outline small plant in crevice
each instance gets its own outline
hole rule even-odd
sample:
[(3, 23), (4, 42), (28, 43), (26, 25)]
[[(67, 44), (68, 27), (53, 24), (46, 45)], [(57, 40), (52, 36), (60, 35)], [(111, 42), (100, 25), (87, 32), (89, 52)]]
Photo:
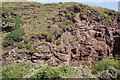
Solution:
[(63, 39), (63, 43), (66, 45), (68, 45), (68, 42), (64, 40)]
[(29, 50), (31, 53), (35, 53), (36, 51), (34, 48), (30, 48)]
[(23, 43), (19, 43), (18, 46), (19, 49), (21, 49), (25, 46), (24, 45)]
[(88, 25), (89, 26), (92, 24), (89, 22)]
[(26, 44), (25, 46), (27, 50), (29, 50), (30, 53), (35, 53), (36, 51), (37, 50), (32, 47), (32, 44)]
[(87, 19), (87, 15), (83, 13), (81, 13), (80, 16), (81, 20), (83, 20)]
[(107, 29), (107, 25), (105, 25), (106, 30)]
[(77, 28), (77, 24), (75, 24), (75, 28)]
[(29, 39), (28, 38), (24, 38), (24, 43), (27, 44), (29, 43)]
[(93, 20), (91, 19), (89, 19), (89, 23), (92, 24), (93, 22)]
[(25, 46), (27, 50), (28, 48), (28, 50), (32, 48), (32, 44), (26, 44)]
[(86, 39), (82, 42), (87, 43), (90, 41), (87, 39)]
[(41, 42), (36, 45), (40, 46), (45, 43)]
[(73, 25), (74, 23), (73, 22), (69, 20), (65, 20), (64, 23), (66, 25)]
[(69, 12), (71, 13), (74, 18), (76, 15), (73, 11), (72, 11)]
[(50, 36), (48, 35), (46, 39), (48, 42), (52, 42), (52, 36)]
[(79, 41), (79, 38), (75, 38), (75, 41)]
[(57, 40), (56, 43), (57, 47), (58, 46), (61, 44), (60, 40)]

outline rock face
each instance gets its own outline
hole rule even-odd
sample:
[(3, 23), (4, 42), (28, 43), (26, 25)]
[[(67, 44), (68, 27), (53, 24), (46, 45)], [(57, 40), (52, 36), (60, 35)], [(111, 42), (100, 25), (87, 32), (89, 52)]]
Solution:
[[(45, 42), (42, 44), (38, 46), (35, 46), (37, 52), (31, 54), (29, 51), (24, 48), (25, 49), (21, 49), (15, 48), (11, 50), (13, 51), (6, 51), (6, 53), (2, 56), (6, 58), (8, 57), (6, 56), (11, 57), (7, 59), (15, 59), (10, 61), (19, 62), (29, 62), (33, 63), (37, 65), (41, 65), (46, 64), (53, 66), (57, 66), (64, 63), (68, 65), (74, 64), (72, 65), (76, 66), (85, 65), (90, 66), (93, 60), (96, 61), (103, 59), (101, 58), (92, 58), (92, 56), (99, 57), (97, 56), (104, 57), (116, 57), (118, 56), (120, 52), (119, 53), (120, 36), (116, 33), (115, 35), (114, 32), (115, 31), (109, 30), (108, 34), (106, 31), (106, 29), (102, 29), (101, 27), (100, 31), (95, 30), (91, 30), (85, 31), (83, 30), (84, 33), (82, 33), (78, 30), (74, 30), (75, 34), (75, 37), (70, 29), (70, 31), (67, 30), (68, 29), (72, 28), (68, 26), (67, 28), (66, 26), (66, 30), (65, 32), (60, 35), (62, 36), (57, 39), (60, 40), (61, 44), (57, 46), (56, 43), (55, 45), (56, 40), (51, 42)], [(36, 41), (40, 42), (45, 41), (43, 37), (40, 38), (36, 36), (34, 39), (34, 42), (32, 39), (34, 37), (31, 37), (30, 42), (34, 45), (38, 44)], [(79, 38), (79, 40), (75, 40), (75, 38)], [(3, 62), (5, 61), (7, 60), (3, 60)], [(105, 36), (108, 35), (110, 36)], [(113, 33), (114, 35), (112, 35)]]
[[(29, 42), (36, 51), (36, 52), (31, 53), (30, 51), (25, 48), (21, 49), (18, 49), (18, 47), (8, 47), (4, 49), (3, 60), (3, 65), (8, 63), (11, 62), (29, 62), (39, 65), (47, 64), (51, 66), (57, 66), (64, 63), (68, 65), (74, 64), (72, 65), (76, 66), (85, 65), (89, 66), (91, 65), (93, 61), (97, 61), (102, 59), (102, 57), (116, 57), (120, 58), (120, 45), (119, 47), (120, 41), (120, 23), (118, 22), (113, 22), (118, 25), (108, 25), (106, 28), (106, 26), (102, 24), (107, 22), (103, 20), (102, 21), (102, 16), (98, 15), (97, 12), (92, 11), (95, 17), (91, 18), (93, 19), (93, 21), (89, 26), (88, 23), (89, 22), (86, 16), (82, 15), (81, 14), (79, 10), (76, 13), (75, 11), (76, 16), (74, 20), (72, 17), (73, 22), (76, 24), (76, 28), (71, 25), (66, 25), (64, 28), (62, 25), (56, 24), (52, 26), (54, 27), (49, 26), (48, 28), (48, 32), (49, 31), (54, 29), (55, 30), (53, 34), (52, 40), (45, 39), (48, 37), (46, 34), (40, 34), (30, 37)], [(29, 8), (27, 7), (31, 7), (31, 9), (35, 9), (33, 8), (37, 6), (27, 6), (24, 8), (22, 8), (23, 10)], [(60, 21), (64, 21), (64, 16), (63, 18), (59, 15), (60, 16), (56, 18), (60, 18)], [(58, 21), (54, 17), (53, 21)], [(57, 44), (57, 41), (59, 41), (59, 45), (55, 45)], [(117, 18), (113, 20), (113, 21), (117, 21)], [(27, 13), (23, 15), (29, 15)], [(38, 16), (34, 16), (35, 19)], [(59, 14), (61, 14), (62, 15), (61, 11)], [(25, 44), (23, 40), (23, 44)], [(76, 6), (75, 9), (76, 11)], [(101, 58), (96, 58), (99, 57)]]

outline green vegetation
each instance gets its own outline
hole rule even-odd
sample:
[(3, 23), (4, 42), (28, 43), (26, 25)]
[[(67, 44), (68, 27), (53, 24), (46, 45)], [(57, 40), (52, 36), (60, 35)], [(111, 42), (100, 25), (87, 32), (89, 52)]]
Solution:
[[(55, 25), (52, 23), (60, 24), (58, 23), (65, 23), (65, 25), (67, 25), (73, 23), (74, 23), (74, 18), (77, 12), (80, 12), (81, 13), (80, 16), (82, 19), (88, 19), (86, 18), (90, 19), (89, 18), (93, 20), (96, 17), (100, 17), (100, 20), (107, 20), (107, 21), (112, 18), (110, 17), (115, 17), (116, 14), (117, 16), (117, 12), (115, 12), (115, 11), (104, 8), (96, 7), (91, 7), (87, 5), (84, 5), (79, 3), (69, 2), (63, 3), (61, 2), (58, 4), (55, 3), (50, 5), (46, 4), (36, 3), (31, 2), (29, 3), (23, 3), (25, 4), (21, 3), (21, 4), (16, 3), (12, 3), (4, 4), (4, 7), (10, 7), (8, 6), (15, 7), (16, 5), (16, 12), (20, 12), (19, 11), (22, 6), (32, 4), (32, 5), (41, 6), (41, 8), (34, 8), (34, 10), (26, 10), (28, 9), (22, 10), (22, 13), (29, 14), (31, 15), (32, 13), (30, 12), (34, 12), (34, 14), (35, 15), (28, 18), (28, 15), (24, 15), (22, 16), (23, 18), (24, 23), (25, 21), (25, 25), (20, 26), (25, 30), (25, 32), (28, 36), (44, 33), (48, 32), (46, 33), (53, 35), (50, 31), (49, 33), (47, 27), (50, 26)], [(60, 15), (64, 15), (61, 17), (68, 17), (67, 19), (65, 18), (65, 21), (68, 20), (72, 21), (70, 23), (68, 22), (64, 22), (64, 19), (61, 19), (61, 22), (59, 21), (55, 21), (57, 22), (52, 21), (52, 17), (53, 18), (56, 20), (58, 20), (59, 15), (58, 15), (60, 11)], [(14, 13), (12, 13), (13, 16), (18, 16)], [(38, 18), (34, 18), (34, 16), (38, 16), (36, 17)], [(30, 23), (27, 22), (29, 21)], [(17, 25), (19, 26), (18, 23)], [(26, 19), (27, 17), (28, 19)]]
[[(22, 40), (24, 38), (22, 38), (25, 34), (25, 32), (21, 29), (20, 28), (21, 24), (23, 24), (23, 23), (20, 16), (14, 13), (12, 13), (11, 9), (7, 8), (4, 8), (3, 6), (2, 10), (3, 12), (2, 13), (3, 17), (2, 15), (2, 21), (4, 22), (8, 22), (15, 23), (15, 27), (13, 29), (15, 30), (13, 30), (8, 34), (7, 35), (4, 39), (3, 41), (3, 45), (4, 47), (13, 45), (14, 42), (18, 42)], [(5, 15), (6, 17), (9, 13), (9, 16), (13, 16), (12, 17), (6, 18)], [(11, 14), (10, 15), (10, 13), (11, 13)]]
[(96, 74), (97, 73), (104, 73), (104, 71), (110, 69), (110, 67), (114, 67), (116, 69), (120, 69), (120, 62), (119, 64), (120, 61), (112, 59), (104, 58), (106, 59), (104, 59), (100, 61), (94, 65), (93, 65), (91, 69), (92, 69), (92, 73)]
[(29, 39), (28, 38), (24, 38), (24, 43), (28, 44), (29, 43)]
[(82, 42), (87, 43), (90, 41), (87, 39), (86, 39)]
[(73, 11), (72, 11), (69, 12), (71, 13), (74, 18), (76, 15)]
[(81, 20), (83, 20), (87, 19), (87, 15), (83, 13), (80, 14)]
[(5, 14), (9, 15), (7, 14), (12, 11), (10, 8), (8, 8), (2, 7), (2, 11), (6, 13)]
[(5, 46), (12, 45), (16, 40), (18, 42), (22, 40), (24, 38), (22, 38), (24, 34), (25, 34), (23, 30), (19, 29), (15, 30), (14, 29), (11, 33), (6, 36), (3, 42), (3, 46)]
[[(68, 66), (64, 64), (62, 66), (56, 67), (44, 66), (40, 66), (38, 71), (36, 73), (35, 71), (33, 75), (31, 75), (31, 78), (33, 78), (45, 80), (49, 78), (53, 79), (54, 77), (54, 79), (61, 78), (64, 76), (68, 77), (72, 77), (76, 74), (75, 73), (72, 67), (73, 66)], [(23, 78), (23, 76), (29, 74), (30, 70), (32, 69), (36, 69), (38, 68), (34, 65), (30, 63), (16, 63), (14, 64), (10, 64), (4, 67), (3, 66), (2, 73), (2, 78)]]
[(61, 44), (60, 40), (57, 40), (56, 43), (57, 46)]
[(50, 42), (52, 41), (52, 37), (48, 35), (46, 39), (49, 43)]
[(75, 41), (79, 41), (79, 38), (76, 38)]
[(92, 24), (89, 22), (88, 25), (89, 26)]
[(55, 78), (55, 79), (63, 77), (62, 76), (61, 70), (60, 72), (58, 69), (59, 68), (54, 68), (47, 66), (49, 67), (41, 67), (39, 71), (32, 77), (35, 78), (42, 80), (50, 79), (51, 77), (51, 79)]
[(63, 2), (59, 2), (59, 4), (63, 4)]
[[(3, 45), (5, 46), (12, 45), (16, 42), (19, 42), (18, 46), (19, 49), (21, 49), (25, 46), (29, 51), (31, 53), (35, 53), (36, 51), (36, 49), (29, 43), (29, 39), (28, 38), (24, 38), (24, 42), (26, 45), (19, 43), (23, 40), (23, 36), (26, 34), (29, 37), (31, 37), (31, 35), (42, 34), (44, 34), (39, 36), (46, 39), (47, 43), (43, 43), (38, 43), (38, 46), (42, 46), (40, 45), (44, 44), (47, 46), (51, 46), (48, 43), (48, 42), (52, 42), (53, 37), (54, 38), (58, 39), (55, 44), (58, 46), (61, 45), (61, 40), (60, 42), (59, 37), (63, 34), (61, 33), (66, 31), (66, 29), (70, 30), (71, 29), (70, 33), (74, 30), (68, 27), (69, 25), (74, 27), (77, 28), (76, 30), (80, 30), (80, 35), (83, 35), (84, 33), (84, 28), (83, 30), (77, 27), (76, 20), (74, 19), (76, 15), (77, 11), (78, 12), (80, 13), (79, 17), (83, 20), (89, 21), (88, 26), (90, 26), (93, 22), (93, 20), (100, 21), (104, 20), (108, 21), (108, 24), (114, 20), (116, 13), (116, 12), (107, 9), (99, 8), (94, 8), (78, 3), (72, 3), (74, 2), (68, 3), (64, 3), (64, 5), (61, 1), (59, 4), (49, 4), (31, 3), (20, 3), (22, 4), (14, 3), (8, 3), (3, 5), (5, 6), (9, 6), (14, 7), (16, 12), (20, 12), (19, 10), (23, 10), (21, 12), (23, 21), (22, 22), (21, 18), (22, 17), (15, 13), (11, 13), (11, 9), (7, 8), (3, 8), (3, 15), (8, 16), (9, 13), (10, 17), (4, 17), (3, 16), (2, 21), (6, 23), (10, 22), (11, 23), (15, 23), (15, 27), (14, 27), (12, 32), (8, 33), (7, 34), (7, 35), (3, 41)], [(33, 75), (33, 77), (41, 79), (50, 78), (60, 78), (63, 76), (70, 76), (72, 73), (72, 76), (74, 72), (71, 67), (65, 66), (65, 65), (61, 67), (48, 67), (42, 66), (38, 72)], [(27, 74), (28, 72), (28, 70), (31, 65), (23, 64), (24, 63), (20, 64), (21, 63), (18, 64), (10, 65), (9, 66), (3, 69), (3, 77), (11, 78), (22, 77), (23, 74)], [(117, 69), (118, 68), (119, 70), (120, 66), (117, 60), (109, 59), (103, 59), (103, 60), (94, 65), (92, 68), (93, 73), (101, 73), (108, 69), (112, 66)], [(30, 5), (31, 4), (32, 7), (32, 5), (39, 6), (32, 9), (21, 9), (21, 6)], [(72, 40), (71, 39), (70, 44), (74, 41), (79, 41), (79, 38), (74, 37), (76, 38)], [(69, 43), (69, 41), (67, 44), (67, 41), (63, 40), (63, 44), (64, 42), (67, 46)], [(86, 43), (90, 40), (87, 39), (82, 42)], [(27, 24), (23, 25), (22, 25), (24, 20), (25, 23)], [(108, 25), (104, 27), (109, 27)], [(74, 36), (73, 34), (70, 35)], [(22, 30), (25, 30), (25, 33), (24, 31)], [(81, 24), (82, 25), (83, 21)]]
[(66, 25), (73, 25), (74, 23), (73, 22), (69, 20), (65, 20), (64, 23)]
[(77, 24), (75, 24), (75, 28), (77, 28)]
[(93, 20), (91, 19), (89, 19), (89, 23), (92, 24), (93, 22)]
[(63, 40), (63, 43), (66, 45), (68, 45), (67, 41)]
[(16, 13), (12, 12), (11, 14), (12, 18), (16, 18), (16, 16), (18, 16)]
[[(52, 79), (58, 79), (58, 78), (62, 78), (63, 76), (68, 76), (68, 77), (71, 77), (74, 76), (75, 72), (73, 70), (71, 66), (69, 67), (65, 65), (62, 65), (61, 67), (50, 67), (50, 66), (47, 66), (47, 67), (46, 66), (42, 66), (40, 67), (39, 71), (32, 76), (32, 78), (36, 78), (41, 80), (42, 79), (42, 80), (46, 80), (49, 79), (49, 80), (52, 80)], [(51, 78), (51, 79), (50, 79)]]
[(26, 49), (28, 49), (31, 53), (35, 53), (36, 51), (32, 46), (32, 44), (27, 44), (25, 45)]
[(13, 37), (11, 38), (15, 41), (20, 41), (24, 38), (22, 38), (24, 34), (25, 34), (23, 30), (18, 29), (13, 31), (9, 34), (11, 35), (7, 37)]
[(15, 29), (20, 29), (21, 24), (23, 24), (23, 23), (20, 16), (18, 16), (20, 15), (16, 16), (16, 20)]
[(24, 45), (23, 43), (19, 43), (18, 46), (19, 49), (21, 49), (25, 46)]
[(35, 53), (37, 51), (33, 48), (31, 48), (29, 49), (31, 53)]
[(35, 65), (28, 63), (17, 63), (13, 64), (9, 64), (8, 66), (2, 68), (2, 78), (21, 78), (24, 76), (22, 75), (28, 74), (30, 69), (35, 68), (36, 68)]
[(27, 44), (25, 45), (26, 49), (31, 49), (32, 47), (32, 45), (31, 44)]
[(38, 43), (38, 46), (40, 46), (45, 43), (40, 42), (42, 43)]
[(2, 22), (9, 22), (14, 23), (15, 21), (15, 19), (11, 18), (2, 18)]
[(49, 46), (49, 44), (47, 43), (43, 43), (47, 46)]

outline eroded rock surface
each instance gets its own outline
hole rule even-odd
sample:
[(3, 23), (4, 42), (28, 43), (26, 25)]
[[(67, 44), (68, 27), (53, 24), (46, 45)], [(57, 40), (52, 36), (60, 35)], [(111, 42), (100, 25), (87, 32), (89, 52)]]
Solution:
[[(84, 8), (83, 6), (80, 7), (81, 9), (76, 8), (76, 6), (71, 7), (73, 8), (70, 7), (75, 14), (75, 18), (67, 18), (72, 21), (75, 25), (69, 25), (63, 26), (56, 23), (59, 22), (65, 21), (66, 18), (61, 16), (63, 12), (64, 13), (67, 11), (59, 11), (59, 15), (55, 15), (57, 16), (53, 18), (47, 18), (47, 20), (51, 20), (53, 23), (53, 25), (48, 26), (46, 30), (50, 33), (54, 34), (53, 35), (51, 40), (51, 38), (49, 39), (47, 34), (43, 33), (32, 36), (29, 40), (29, 44), (32, 44), (32, 47), (37, 51), (33, 53), (32, 53), (27, 49), (24, 47), (23, 49), (19, 49), (17, 46), (8, 47), (4, 49), (3, 59), (3, 63), (8, 64), (8, 63), (17, 62), (29, 62), (33, 63), (37, 65), (41, 65), (46, 64), (53, 66), (57, 66), (64, 63), (68, 65), (74, 64), (72, 65), (76, 66), (85, 65), (90, 66), (92, 63), (92, 61), (97, 61), (102, 59), (103, 56), (104, 57), (118, 57), (119, 59), (120, 53), (120, 45), (119, 47), (120, 41), (120, 25), (119, 20), (117, 17), (117, 15), (112, 15), (117, 18), (113, 18), (114, 24), (109, 24), (110, 22), (108, 18), (105, 18), (103, 17), (97, 12), (93, 10), (90, 12), (94, 15), (90, 18), (93, 21), (90, 25), (89, 22), (89, 17), (87, 17), (81, 13)], [(23, 10), (20, 14), (28, 17), (24, 17), (23, 20), (27, 20), (32, 17), (37, 18), (37, 16), (32, 16), (35, 14), (33, 13), (23, 13), (24, 10), (29, 9), (34, 10), (35, 7), (40, 8), (43, 6), (27, 5), (29, 6), (24, 6), (20, 9)], [(56, 45), (56, 43), (58, 40), (60, 44), (58, 45)], [(36, 14), (43, 15), (43, 13), (34, 13)], [(98, 57), (100, 56), (101, 58), (93, 58), (93, 56)], [(27, 21), (26, 23), (32, 23), (28, 21)], [(103, 24), (105, 23), (108, 25), (107, 26)], [(11, 7), (14, 11), (15, 9)], [(16, 46), (18, 43), (15, 43)], [(30, 17), (28, 16), (33, 15)], [(40, 25), (40, 22), (36, 22), (39, 23)], [(12, 26), (13, 24), (9, 25)], [(36, 24), (35, 29), (37, 26)], [(24, 43), (24, 41), (21, 42)]]

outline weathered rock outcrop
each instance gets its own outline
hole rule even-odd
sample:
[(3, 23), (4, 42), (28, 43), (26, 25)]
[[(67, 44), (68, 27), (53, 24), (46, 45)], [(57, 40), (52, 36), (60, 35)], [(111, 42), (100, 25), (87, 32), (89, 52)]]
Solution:
[[(32, 52), (24, 47), (23, 49), (19, 49), (17, 46), (7, 47), (3, 50), (5, 51), (3, 55), (3, 65), (4, 63), (6, 64), (10, 62), (29, 62), (33, 63), (37, 65), (41, 65), (46, 64), (53, 66), (57, 66), (64, 63), (69, 65), (73, 64), (74, 66), (87, 65), (87, 66), (91, 65), (93, 61), (97, 61), (102, 59), (102, 57), (116, 57), (120, 58), (120, 45), (119, 47), (120, 41), (120, 23), (117, 17), (118, 16), (114, 14), (113, 17), (115, 18), (112, 18), (114, 24), (112, 24), (111, 25), (109, 17), (106, 18), (98, 13), (98, 12), (92, 9), (90, 9), (90, 11), (93, 15), (93, 16), (89, 14), (86, 12), (83, 14), (84, 10), (84, 6), (80, 6), (80, 8), (76, 7), (78, 6), (73, 6), (69, 8), (73, 13), (75, 17), (69, 17), (69, 15), (66, 15), (66, 17), (61, 16), (66, 13), (68, 12), (63, 10), (61, 11), (58, 12), (60, 13), (53, 18), (46, 18), (46, 20), (50, 20), (54, 23), (53, 24), (46, 27), (45, 28), (49, 33), (46, 32), (30, 37), (29, 42), (35, 50), (36, 51)], [(37, 7), (37, 8), (41, 8), (42, 6), (29, 5), (24, 7), (20, 9), (23, 10), (29, 9), (33, 10)], [(21, 10), (21, 15), (28, 16), (23, 18), (25, 20), (31, 18), (30, 15), (34, 15), (34, 13), (22, 13), (22, 11)], [(66, 21), (72, 21), (71, 24), (70, 24), (63, 26), (61, 26), (65, 24), (59, 23), (59, 24), (56, 22), (61, 22), (65, 23), (66, 19), (68, 20)], [(20, 42), (24, 44), (25, 44), (23, 39), (23, 41)], [(112, 14), (108, 13), (108, 17)], [(37, 16), (33, 16), (31, 17), (37, 18)], [(35, 13), (40, 15), (44, 15), (43, 14)], [(18, 45), (18, 43), (15, 43), (15, 45)], [(84, 15), (85, 14), (89, 15), (88, 16)], [(37, 26), (37, 25), (34, 27), (37, 28)], [(96, 58), (96, 57), (100, 57), (101, 58)], [(112, 12), (114, 13), (114, 11), (110, 11)], [(42, 22), (38, 22), (39, 24)], [(15, 9), (13, 8), (12, 8), (13, 10)], [(47, 23), (50, 24), (50, 22)], [(38, 26), (38, 27), (42, 27), (40, 26)], [(52, 37), (51, 35), (52, 32)], [(58, 40), (58, 45), (57, 43)]]

